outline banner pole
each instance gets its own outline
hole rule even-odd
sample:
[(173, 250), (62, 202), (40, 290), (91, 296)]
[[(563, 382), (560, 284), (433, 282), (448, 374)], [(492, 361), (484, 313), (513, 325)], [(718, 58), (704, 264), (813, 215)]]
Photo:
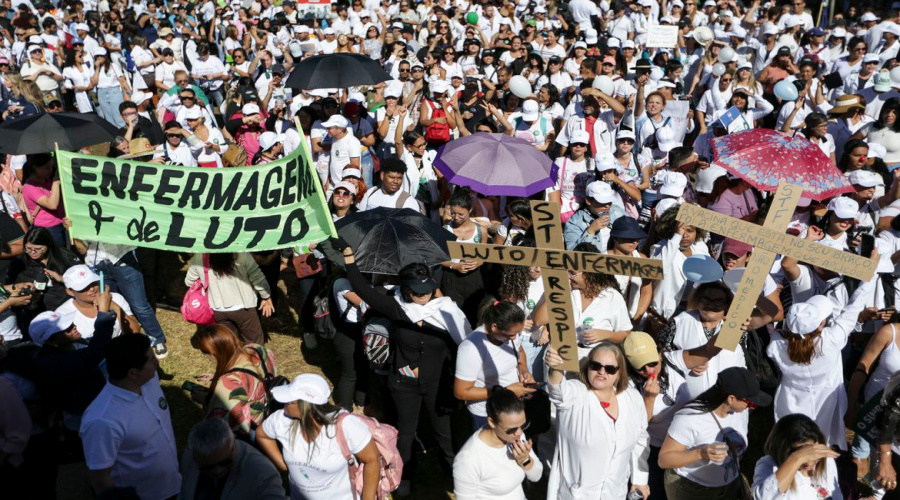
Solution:
[[(68, 206), (65, 194), (67, 190), (63, 189), (62, 180), (62, 176), (59, 175), (59, 150), (58, 143), (54, 141), (54, 159), (57, 164), (57, 175), (60, 180), (60, 192), (62, 199), (64, 208)], [(70, 228), (64, 228), (67, 236), (70, 247), (74, 247), (74, 239), (70, 230)]]
[[(312, 159), (311, 152), (307, 144), (307, 141), (298, 117), (294, 116), (294, 122), (300, 137), (300, 146), (302, 149), (302, 153), (306, 159), (307, 168), (311, 170), (311, 174), (314, 181), (318, 186), (318, 195), (323, 207), (329, 207), (325, 195), (325, 191), (322, 185)], [(327, 226), (330, 230), (331, 237), (337, 237), (337, 232), (331, 214), (327, 214), (326, 221)]]

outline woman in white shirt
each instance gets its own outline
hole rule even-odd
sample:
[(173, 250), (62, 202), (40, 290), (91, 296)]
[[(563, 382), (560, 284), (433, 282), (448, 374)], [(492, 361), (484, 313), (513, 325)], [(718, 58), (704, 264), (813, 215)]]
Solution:
[(357, 496), (350, 482), (348, 458), (343, 453), (339, 440), (343, 439), (350, 453), (364, 469), (364, 482), (361, 498), (374, 500), (379, 478), (381, 457), (368, 427), (353, 414), (341, 415), (338, 408), (329, 403), (330, 391), (327, 381), (318, 374), (306, 373), (295, 377), (290, 385), (274, 387), (271, 394), (275, 400), (285, 404), (284, 408), (270, 415), (256, 431), (256, 441), (262, 451), (280, 471), (289, 473), (291, 500), (355, 500)]
[(83, 52), (73, 51), (69, 51), (66, 55), (66, 61), (62, 73), (65, 80), (64, 84), (66, 89), (74, 91), (75, 101), (76, 107), (79, 113), (89, 113), (93, 111), (94, 107), (89, 93), (93, 86), (91, 82), (91, 77), (93, 73), (87, 64), (85, 64)]
[(835, 141), (833, 137), (828, 132), (828, 126), (829, 122), (827, 116), (821, 113), (814, 112), (807, 115), (804, 121), (805, 125), (800, 134), (807, 138), (811, 142), (817, 145), (826, 157), (830, 158), (831, 164), (836, 164), (836, 158), (835, 154), (836, 150)]
[(660, 238), (660, 243), (650, 253), (652, 258), (662, 259), (665, 279), (654, 281), (654, 291), (648, 314), (654, 317), (654, 321), (661, 321), (665, 323), (673, 316), (683, 300), (687, 280), (682, 270), (685, 259), (693, 255), (710, 255), (705, 243), (706, 231), (681, 223), (675, 219), (678, 209), (677, 204), (661, 214), (655, 224), (656, 233)]
[(665, 488), (667, 497), (671, 500), (694, 500), (700, 498), (738, 498), (742, 487), (739, 458), (747, 450), (747, 419), (741, 416), (742, 412), (771, 404), (771, 396), (762, 392), (754, 375), (745, 368), (734, 367), (721, 372), (715, 386), (706, 391), (688, 404), (674, 416), (659, 454), (659, 466), (665, 470)]
[(843, 500), (839, 483), (838, 472), (835, 460), (840, 454), (826, 445), (825, 436), (813, 420), (803, 414), (792, 414), (783, 418), (776, 423), (768, 437), (765, 446), (766, 455), (757, 461), (754, 472), (752, 488), (755, 500), (801, 500), (827, 498), (834, 500)]
[(95, 62), (95, 72), (91, 79), (91, 83), (96, 89), (99, 105), (98, 114), (107, 121), (118, 128), (122, 128), (126, 125), (119, 112), (119, 106), (132, 92), (131, 87), (118, 64), (112, 62), (105, 49), (100, 48), (94, 52)]
[[(866, 305), (866, 298), (871, 296), (876, 279), (861, 284), (838, 316), (830, 320), (835, 309), (830, 299), (824, 296), (815, 296), (804, 302), (794, 303), (786, 315), (783, 329), (773, 335), (766, 352), (782, 373), (781, 381), (775, 396), (775, 421), (790, 414), (801, 413), (813, 418), (826, 435), (829, 446), (837, 445), (842, 450), (848, 449), (843, 418), (847, 408), (847, 399), (841, 367), (841, 352), (855, 328), (860, 313)], [(877, 250), (873, 250), (873, 258), (877, 259)]]
[(547, 498), (551, 500), (562, 499), (576, 500), (625, 498), (631, 482), (631, 490), (639, 490), (645, 499), (649, 496), (647, 465), (648, 445), (647, 414), (640, 394), (628, 385), (624, 355), (618, 346), (608, 341), (603, 341), (592, 349), (580, 369), (578, 379), (564, 380), (564, 373), (560, 368), (563, 361), (555, 349), (549, 346), (545, 359), (549, 371), (548, 392), (557, 412), (558, 443), (549, 481)]
[(563, 224), (584, 204), (585, 189), (588, 183), (594, 180), (594, 161), (589, 154), (589, 135), (587, 131), (577, 129), (570, 138), (567, 155), (556, 159), (555, 164), (559, 166), (560, 171), (555, 188), (547, 194), (549, 201), (559, 203), (562, 220)]
[(145, 90), (152, 92), (155, 88), (155, 64), (162, 62), (162, 58), (156, 57), (147, 47), (147, 41), (145, 37), (138, 35), (131, 39), (132, 46), (130, 54), (136, 69), (133, 87), (136, 90)]
[[(604, 254), (645, 258), (647, 257), (637, 250), (638, 243), (648, 235), (641, 229), (637, 220), (631, 217), (625, 216), (619, 218), (612, 224), (609, 247)], [(653, 289), (651, 280), (643, 280), (637, 276), (614, 275), (628, 308), (628, 312), (632, 319), (632, 324), (637, 325), (643, 317), (651, 301)]]
[(718, 111), (727, 109), (732, 93), (732, 83), (734, 75), (730, 73), (726, 73), (718, 77), (714, 82), (710, 82), (709, 89), (705, 91), (696, 108), (697, 119), (700, 126), (700, 134), (707, 133), (707, 127), (711, 124), (713, 115)]
[(543, 466), (533, 451), (531, 440), (525, 440), (524, 432), (528, 425), (522, 400), (513, 391), (494, 385), (487, 401), (487, 423), (469, 439), (455, 457), (453, 465), (454, 493), (457, 500), (480, 500), (484, 499), (507, 500), (525, 500), (522, 482), (526, 479), (537, 483), (542, 477)]

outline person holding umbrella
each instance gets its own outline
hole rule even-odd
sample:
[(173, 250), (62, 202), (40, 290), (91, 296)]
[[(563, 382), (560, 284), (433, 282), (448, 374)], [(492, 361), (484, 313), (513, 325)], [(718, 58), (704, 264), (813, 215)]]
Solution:
[(414, 474), (412, 446), (417, 431), (420, 410), (424, 404), (439, 448), (442, 464), (448, 471), (455, 457), (450, 437), (451, 430), (449, 414), (440, 402), (453, 400), (449, 390), (453, 380), (451, 360), (458, 344), (471, 333), (472, 329), (461, 309), (449, 298), (436, 296), (438, 284), (425, 264), (417, 263), (408, 264), (399, 270), (400, 286), (389, 296), (375, 290), (357, 267), (353, 249), (341, 237), (329, 240), (334, 249), (342, 254), (352, 289), (368, 306), (391, 320), (394, 328), (390, 338), (393, 354), (387, 384), (398, 413), (398, 449), (404, 464), (404, 479), (396, 493), (401, 496), (409, 493), (409, 481)]

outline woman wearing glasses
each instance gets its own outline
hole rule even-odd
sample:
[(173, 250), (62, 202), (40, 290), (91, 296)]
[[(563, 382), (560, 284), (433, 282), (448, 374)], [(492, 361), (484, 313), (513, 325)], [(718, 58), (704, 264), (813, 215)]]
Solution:
[(705, 91), (698, 104), (695, 111), (700, 128), (700, 134), (707, 133), (707, 127), (711, 124), (713, 115), (718, 111), (727, 109), (732, 93), (732, 82), (734, 78), (734, 73), (727, 72), (718, 78), (715, 82), (711, 81), (709, 85), (709, 89)]
[(537, 483), (542, 477), (543, 466), (533, 451), (531, 440), (525, 440), (524, 432), (528, 427), (524, 404), (514, 392), (500, 386), (495, 386), (489, 390), (490, 395), (486, 403), (487, 420), (483, 427), (470, 437), (455, 458), (453, 466), (454, 492), (458, 499), (491, 498), (525, 498), (521, 483), (526, 479)]
[[(847, 410), (847, 395), (843, 385), (843, 372), (841, 368), (841, 352), (855, 328), (860, 313), (866, 305), (867, 298), (871, 297), (876, 280), (861, 283), (851, 297), (848, 304), (837, 317), (831, 318), (835, 309), (831, 300), (822, 295), (815, 296), (804, 302), (794, 303), (786, 315), (783, 329), (773, 335), (766, 352), (777, 366), (782, 375), (775, 397), (774, 413), (776, 421), (784, 416), (795, 413), (804, 414), (815, 420), (826, 436), (828, 445), (848, 449), (843, 418)], [(878, 260), (877, 249), (873, 253), (872, 258)]]
[(665, 494), (669, 500), (724, 499), (738, 499), (743, 486), (740, 474), (740, 456), (747, 450), (747, 418), (742, 418), (742, 413), (771, 403), (771, 397), (760, 389), (758, 382), (751, 372), (745, 368), (733, 367), (720, 373), (716, 384), (689, 403), (674, 416), (659, 454), (659, 466), (665, 470)]
[(592, 349), (582, 364), (577, 379), (564, 380), (563, 360), (554, 348), (549, 347), (545, 359), (549, 372), (548, 392), (557, 412), (558, 444), (549, 480), (547, 499), (554, 500), (560, 498), (571, 499), (626, 498), (629, 483), (646, 498), (651, 494), (647, 484), (648, 425), (646, 409), (639, 393), (629, 386), (624, 356), (617, 344), (604, 340)]

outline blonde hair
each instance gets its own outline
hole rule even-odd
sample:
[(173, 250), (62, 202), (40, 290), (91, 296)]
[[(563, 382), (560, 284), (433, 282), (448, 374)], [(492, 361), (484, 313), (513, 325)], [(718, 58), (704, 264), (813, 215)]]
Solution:
[(628, 378), (626, 373), (627, 367), (625, 357), (621, 348), (616, 344), (607, 340), (603, 340), (596, 346), (592, 348), (588, 355), (582, 363), (579, 372), (579, 379), (589, 390), (592, 389), (587, 375), (589, 362), (593, 360), (595, 353), (602, 351), (613, 353), (616, 358), (619, 369), (615, 374), (616, 378), (615, 387), (616, 394), (620, 394), (628, 388)]

